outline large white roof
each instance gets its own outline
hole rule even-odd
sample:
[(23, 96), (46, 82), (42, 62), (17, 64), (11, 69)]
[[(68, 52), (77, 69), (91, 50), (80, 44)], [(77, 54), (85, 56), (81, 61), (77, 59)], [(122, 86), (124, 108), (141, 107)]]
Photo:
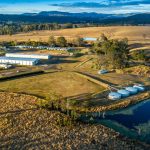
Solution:
[(39, 59), (33, 58), (29, 58), (15, 57), (0, 57), (0, 60), (13, 60), (26, 61), (35, 61)]
[(36, 56), (51, 56), (48, 54), (32, 54), (20, 53), (6, 53), (9, 55), (24, 55), (33, 56), (31, 55)]

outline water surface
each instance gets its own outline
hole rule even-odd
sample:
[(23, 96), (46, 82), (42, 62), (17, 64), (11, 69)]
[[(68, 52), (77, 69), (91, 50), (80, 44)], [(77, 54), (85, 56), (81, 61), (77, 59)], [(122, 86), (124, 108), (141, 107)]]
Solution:
[(119, 132), (123, 135), (127, 136), (131, 138), (135, 138), (145, 142), (150, 143), (150, 100), (149, 100), (142, 102), (133, 106), (120, 110), (114, 111), (110, 111), (106, 113), (102, 116), (95, 120), (98, 122), (115, 130)]

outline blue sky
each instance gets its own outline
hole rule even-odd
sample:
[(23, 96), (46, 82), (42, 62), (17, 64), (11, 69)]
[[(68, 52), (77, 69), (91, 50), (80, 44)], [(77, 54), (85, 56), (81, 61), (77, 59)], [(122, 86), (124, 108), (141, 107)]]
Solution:
[(34, 13), (42, 11), (56, 11), (75, 12), (90, 12), (105, 13), (109, 14), (111, 13), (115, 14), (134, 13), (141, 13), (146, 12), (150, 13), (150, 0), (0, 0), (0, 13), (3, 14), (16, 14), (21, 13), (30, 12)]

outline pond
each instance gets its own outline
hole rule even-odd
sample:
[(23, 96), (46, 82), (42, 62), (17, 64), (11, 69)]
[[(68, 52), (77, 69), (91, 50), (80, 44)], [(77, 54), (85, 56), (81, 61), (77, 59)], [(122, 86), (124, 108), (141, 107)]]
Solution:
[[(150, 99), (143, 102), (139, 103), (135, 105), (124, 109), (113, 111), (109, 111), (105, 113), (101, 114), (94, 118), (95, 120), (93, 121), (104, 125), (115, 130), (116, 131), (121, 133), (121, 134), (130, 138), (132, 138), (140, 140), (150, 144)], [(95, 115), (94, 113), (93, 115)]]

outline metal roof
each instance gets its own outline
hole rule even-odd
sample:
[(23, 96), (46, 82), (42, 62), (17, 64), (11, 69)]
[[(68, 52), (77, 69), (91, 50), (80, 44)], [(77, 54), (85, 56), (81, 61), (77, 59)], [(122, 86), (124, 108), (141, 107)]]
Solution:
[(97, 39), (98, 38), (86, 37), (84, 38), (83, 39), (83, 40), (88, 41), (96, 41)]
[(22, 55), (35, 56), (49, 56), (51, 55), (43, 54), (32, 54), (20, 53), (7, 53), (5, 54), (16, 55)]
[(35, 61), (40, 59), (33, 58), (29, 58), (15, 57), (0, 57), (0, 60), (13, 60), (26, 61)]

